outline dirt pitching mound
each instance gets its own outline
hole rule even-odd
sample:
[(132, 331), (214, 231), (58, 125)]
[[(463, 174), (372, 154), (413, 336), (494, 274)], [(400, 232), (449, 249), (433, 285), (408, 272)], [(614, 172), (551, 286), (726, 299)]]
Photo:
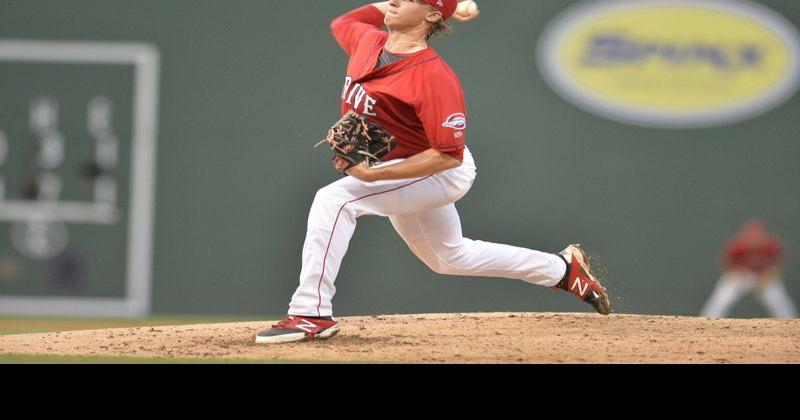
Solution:
[(277, 345), (255, 345), (254, 336), (273, 322), (217, 324), (147, 327), (0, 336), (0, 354), (72, 355), (89, 356), (123, 356), (169, 358), (198, 358), (349, 362), (490, 363), (800, 363), (800, 320), (723, 320), (681, 317), (622, 315), (602, 316), (591, 314), (533, 313), (483, 313), (463, 314), (401, 315), (339, 318), (343, 330), (331, 340)]

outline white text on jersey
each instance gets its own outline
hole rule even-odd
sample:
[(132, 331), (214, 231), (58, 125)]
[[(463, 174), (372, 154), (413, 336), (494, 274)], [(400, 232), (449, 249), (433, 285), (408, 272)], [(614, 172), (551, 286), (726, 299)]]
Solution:
[(347, 104), (352, 105), (357, 112), (358, 108), (363, 105), (362, 114), (374, 117), (378, 115), (374, 111), (374, 107), (377, 101), (375, 99), (368, 95), (366, 91), (361, 84), (357, 83), (353, 85), (353, 79), (348, 76), (345, 81), (341, 99), (346, 101)]

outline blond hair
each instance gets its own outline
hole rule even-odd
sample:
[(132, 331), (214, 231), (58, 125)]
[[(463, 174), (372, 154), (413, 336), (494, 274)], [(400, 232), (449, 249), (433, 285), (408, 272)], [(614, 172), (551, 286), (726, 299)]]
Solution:
[(443, 37), (452, 35), (453, 31), (453, 27), (447, 22), (441, 19), (436, 22), (432, 24), (426, 36), (426, 40), (430, 40), (434, 41), (439, 39)]

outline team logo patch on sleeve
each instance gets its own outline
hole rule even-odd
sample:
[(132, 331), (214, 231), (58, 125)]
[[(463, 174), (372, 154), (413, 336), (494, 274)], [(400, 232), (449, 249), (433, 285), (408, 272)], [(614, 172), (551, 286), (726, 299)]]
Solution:
[(466, 116), (462, 113), (457, 113), (448, 117), (446, 121), (441, 125), (444, 127), (453, 129), (458, 130), (464, 130), (466, 127)]

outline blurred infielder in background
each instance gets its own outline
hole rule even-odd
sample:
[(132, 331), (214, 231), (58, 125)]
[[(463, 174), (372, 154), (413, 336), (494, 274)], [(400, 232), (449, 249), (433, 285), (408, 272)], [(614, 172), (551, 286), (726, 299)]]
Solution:
[[(453, 16), (460, 21), (474, 20), (479, 14), (475, 2), (451, 0), (391, 0), (362, 7), (335, 19), (331, 26), (334, 37), (350, 58), (341, 97), (342, 116), (352, 111), (368, 118), (396, 138), (396, 147), (373, 167), (363, 163), (346, 170), (347, 176), (319, 190), (311, 207), (303, 250), (300, 284), (292, 298), (287, 316), (272, 328), (257, 335), (256, 343), (279, 343), (331, 337), (340, 330), (333, 317), (332, 299), (335, 292), (334, 282), (354, 231), (358, 216), (373, 215), (387, 217), (414, 254), (435, 272), (448, 275), (498, 277), (522, 280), (532, 284), (570, 291), (604, 315), (612, 311), (607, 292), (592, 273), (585, 253), (575, 244), (556, 255), (511, 246), (472, 240), (463, 237), (458, 213), (454, 204), (469, 191), (476, 176), (475, 161), (465, 144), (467, 136), (467, 115), (462, 87), (454, 72), (428, 43), (430, 39), (449, 31), (447, 20)], [(385, 25), (388, 33), (379, 29)]]
[(798, 314), (781, 278), (782, 272), (783, 249), (780, 239), (769, 233), (763, 223), (757, 219), (747, 222), (740, 232), (726, 244), (722, 259), (723, 273), (709, 299), (702, 310), (701, 317), (724, 318), (735, 303), (750, 293), (755, 293), (756, 297), (768, 310), (772, 317), (781, 318), (796, 318)]

